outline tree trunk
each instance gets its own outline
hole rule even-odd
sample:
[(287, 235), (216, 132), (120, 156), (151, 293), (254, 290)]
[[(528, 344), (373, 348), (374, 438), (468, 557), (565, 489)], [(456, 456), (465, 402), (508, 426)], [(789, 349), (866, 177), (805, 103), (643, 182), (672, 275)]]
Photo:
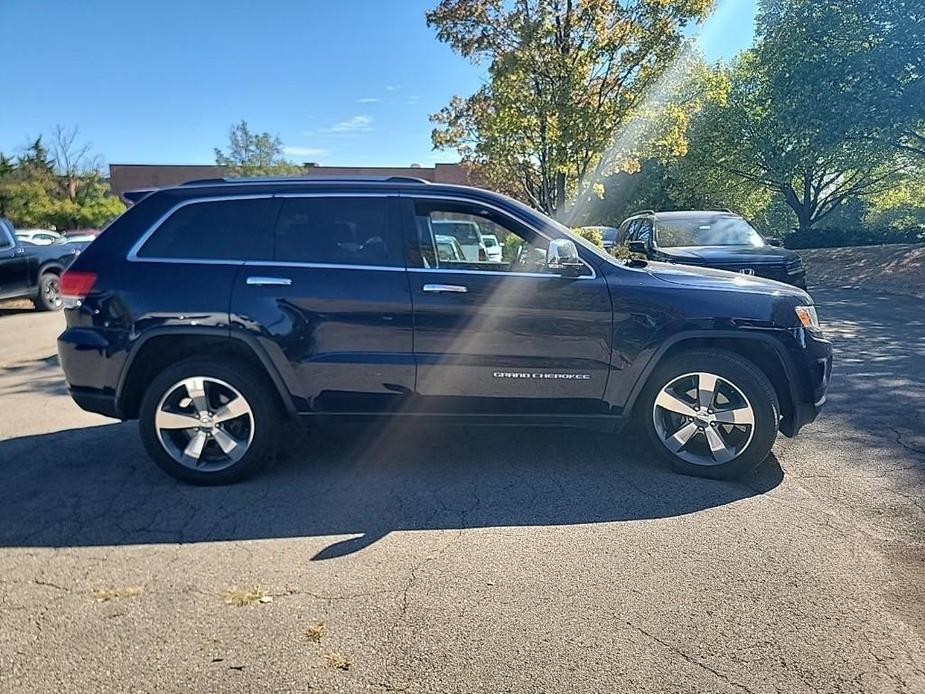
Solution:
[(557, 172), (555, 175), (555, 217), (558, 221), (562, 221), (565, 217), (566, 181), (566, 177), (564, 172)]
[(798, 217), (799, 223), (799, 232), (805, 232), (810, 231), (814, 222), (811, 204), (807, 199), (801, 199), (796, 193), (792, 186), (788, 186), (782, 190), (785, 200)]

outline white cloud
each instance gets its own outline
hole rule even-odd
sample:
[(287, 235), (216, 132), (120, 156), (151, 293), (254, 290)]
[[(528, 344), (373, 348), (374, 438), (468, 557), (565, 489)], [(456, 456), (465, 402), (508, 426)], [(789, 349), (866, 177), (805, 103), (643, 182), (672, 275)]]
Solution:
[(420, 96), (416, 95), (411, 95), (407, 97), (407, 102), (410, 106), (411, 105), (419, 103), (420, 99)]
[(302, 132), (305, 137), (316, 137), (320, 135), (341, 134), (347, 134), (373, 131), (373, 117), (366, 115), (357, 115), (348, 119), (331, 124), (327, 126)]
[(385, 88), (386, 91), (395, 91), (399, 89), (399, 87), (395, 85), (386, 85)]
[(382, 100), (376, 97), (364, 97), (357, 99), (357, 103), (376, 103)]
[(330, 151), (322, 148), (317, 148), (293, 146), (287, 146), (282, 149), (286, 155), (294, 157), (315, 157), (326, 156)]
[(322, 132), (338, 133), (369, 132), (373, 130), (372, 125), (374, 120), (371, 116), (365, 115), (357, 115), (345, 120), (334, 124), (326, 128), (322, 128)]

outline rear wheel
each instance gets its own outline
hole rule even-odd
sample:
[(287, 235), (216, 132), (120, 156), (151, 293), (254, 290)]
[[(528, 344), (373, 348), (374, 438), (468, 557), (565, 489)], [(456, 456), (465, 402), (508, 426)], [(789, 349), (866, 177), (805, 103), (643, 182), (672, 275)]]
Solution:
[(36, 308), (41, 311), (51, 311), (60, 310), (63, 306), (63, 301), (60, 295), (60, 276), (51, 272), (47, 272), (40, 275), (38, 292), (33, 301)]
[(139, 424), (143, 442), (150, 456), (166, 472), (179, 479), (196, 484), (224, 484), (240, 480), (258, 470), (273, 453), (284, 415), (264, 376), (245, 363), (219, 364), (207, 359), (192, 358), (167, 368), (151, 382), (142, 399)]
[(673, 356), (653, 373), (640, 399), (638, 412), (652, 445), (675, 469), (681, 473), (718, 479), (740, 478), (766, 459), (775, 441), (779, 422), (779, 406), (774, 388), (762, 371), (749, 361), (733, 353), (722, 351), (691, 350)]

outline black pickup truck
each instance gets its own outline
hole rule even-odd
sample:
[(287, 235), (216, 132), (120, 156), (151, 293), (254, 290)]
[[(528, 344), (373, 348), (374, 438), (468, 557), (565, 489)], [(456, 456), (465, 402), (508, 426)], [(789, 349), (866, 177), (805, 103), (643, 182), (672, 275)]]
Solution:
[(20, 241), (16, 236), (12, 225), (7, 219), (0, 217), (0, 299), (25, 298), (30, 299), (38, 310), (59, 310), (63, 304), (60, 296), (59, 285), (60, 276), (80, 252), (85, 244), (59, 243), (48, 245), (35, 245)]

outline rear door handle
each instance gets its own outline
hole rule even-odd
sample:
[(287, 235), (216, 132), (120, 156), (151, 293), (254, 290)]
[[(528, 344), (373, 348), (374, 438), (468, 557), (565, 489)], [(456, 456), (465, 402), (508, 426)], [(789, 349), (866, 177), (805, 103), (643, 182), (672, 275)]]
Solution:
[(251, 276), (246, 279), (246, 284), (253, 286), (289, 286), (293, 284), (291, 278), (259, 276)]
[(423, 291), (429, 293), (467, 293), (468, 290), (466, 286), (441, 284), (425, 284), (423, 287)]

